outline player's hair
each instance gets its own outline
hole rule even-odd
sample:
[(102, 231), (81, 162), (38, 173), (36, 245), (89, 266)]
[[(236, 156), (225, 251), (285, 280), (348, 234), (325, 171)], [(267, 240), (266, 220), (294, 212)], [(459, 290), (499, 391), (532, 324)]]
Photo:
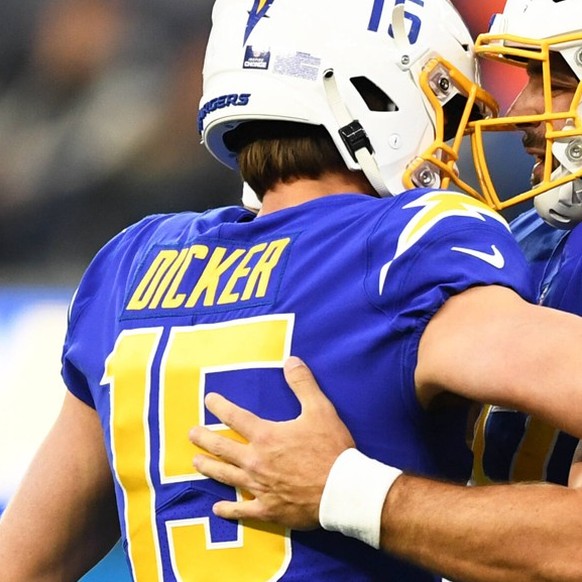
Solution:
[(230, 148), (237, 153), (237, 160), (241, 175), (261, 200), (266, 192), (271, 189), (279, 182), (290, 183), (300, 178), (317, 179), (328, 173), (349, 172), (331, 137), (322, 126), (286, 122), (259, 121), (244, 123), (224, 137)]

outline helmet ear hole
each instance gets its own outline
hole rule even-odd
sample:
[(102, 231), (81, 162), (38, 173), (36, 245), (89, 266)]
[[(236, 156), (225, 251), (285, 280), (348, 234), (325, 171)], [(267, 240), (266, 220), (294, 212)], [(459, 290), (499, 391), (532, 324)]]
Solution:
[(364, 101), (370, 111), (384, 112), (399, 111), (397, 104), (387, 94), (368, 78), (363, 76), (350, 78), (352, 84)]

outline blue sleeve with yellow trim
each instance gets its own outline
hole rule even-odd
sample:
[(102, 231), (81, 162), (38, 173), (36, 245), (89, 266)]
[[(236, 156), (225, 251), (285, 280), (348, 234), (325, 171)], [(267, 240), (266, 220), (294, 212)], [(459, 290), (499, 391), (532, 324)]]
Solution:
[(370, 242), (373, 269), (367, 282), (369, 294), (380, 308), (395, 317), (393, 323), (405, 331), (412, 328), (421, 334), (430, 319), (448, 298), (476, 285), (501, 285), (512, 289), (526, 300), (533, 301), (534, 295), (531, 275), (527, 263), (506, 222), (500, 215), (472, 198), (458, 193), (436, 191), (416, 191), (412, 201), (406, 194), (398, 198), (401, 223), (396, 243), (381, 230), (376, 232)]
[[(500, 285), (510, 287), (528, 301), (534, 300), (531, 274), (522, 252), (512, 235), (506, 222), (501, 215), (468, 196), (451, 192), (427, 191), (411, 201), (405, 196), (398, 200), (401, 204), (401, 214), (404, 225), (399, 234), (396, 248), (381, 249), (385, 235), (377, 236), (371, 246), (377, 261), (381, 265), (377, 293), (391, 301), (397, 301), (396, 310), (425, 311), (425, 305), (440, 305), (449, 297), (474, 285)], [(379, 248), (385, 254), (379, 255)]]

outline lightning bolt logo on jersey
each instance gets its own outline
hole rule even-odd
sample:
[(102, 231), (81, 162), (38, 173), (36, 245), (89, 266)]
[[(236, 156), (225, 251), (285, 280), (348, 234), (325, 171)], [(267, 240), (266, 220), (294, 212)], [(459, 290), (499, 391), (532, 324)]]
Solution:
[(488, 217), (499, 222), (509, 231), (509, 226), (503, 217), (477, 200), (458, 193), (443, 191), (431, 191), (405, 206), (404, 209), (420, 209), (408, 223), (400, 234), (394, 258), (383, 266), (381, 270), (379, 288), (381, 293), (391, 263), (416, 244), (427, 232), (444, 219), (455, 216), (473, 218), (483, 221)]
[[(196, 449), (188, 442), (188, 430), (196, 424), (226, 430), (203, 406), (208, 391), (218, 392), (262, 417), (277, 421), (297, 417), (300, 406), (285, 383), (281, 368), (286, 357), (293, 353), (307, 360), (364, 453), (413, 473), (465, 482), (470, 474), (470, 456), (465, 444), (466, 409), (428, 412), (417, 402), (414, 381), (415, 355), (425, 326), (447, 298), (477, 284), (505, 285), (528, 297), (528, 268), (505, 223), (478, 203), (458, 194), (414, 190), (389, 199), (353, 194), (327, 196), (257, 218), (242, 208), (149, 217), (115, 238), (99, 253), (84, 276), (73, 305), (63, 356), (63, 376), (71, 392), (97, 410), (104, 430), (107, 452), (115, 483), (122, 537), (136, 582), (250, 582), (320, 580), (339, 582), (371, 582), (388, 579), (412, 582), (435, 582), (441, 578), (340, 535), (320, 530), (298, 532), (251, 522), (229, 522), (213, 515), (212, 506), (217, 499), (239, 499), (244, 493), (202, 477), (191, 465)], [(502, 268), (452, 247), (486, 250), (494, 244), (505, 259)], [(382, 286), (377, 285), (382, 271), (390, 261)]]

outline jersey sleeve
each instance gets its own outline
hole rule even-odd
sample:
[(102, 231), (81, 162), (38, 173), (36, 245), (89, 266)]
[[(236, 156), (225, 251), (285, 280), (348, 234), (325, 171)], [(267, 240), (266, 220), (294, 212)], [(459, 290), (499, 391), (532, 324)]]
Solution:
[(428, 320), (448, 298), (474, 286), (487, 285), (498, 285), (510, 288), (527, 300), (533, 302), (535, 298), (530, 270), (522, 252), (510, 233), (500, 226), (488, 222), (472, 224), (462, 220), (455, 220), (454, 228), (446, 229), (440, 227), (430, 236), (420, 240), (409, 252), (407, 257), (399, 257), (385, 270), (383, 286), (378, 288), (381, 297), (396, 301), (398, 311), (403, 314), (408, 313), (414, 318), (423, 312)]
[[(387, 237), (380, 223), (369, 243), (371, 260), (367, 278), (368, 292), (376, 304), (387, 316), (389, 324), (405, 337), (402, 356), (404, 373), (407, 377), (403, 385), (414, 386), (413, 378), (420, 338), (431, 318), (449, 298), (474, 286), (499, 285), (512, 289), (526, 300), (534, 301), (533, 285), (528, 265), (505, 220), (499, 215), (476, 200), (456, 193), (431, 192), (403, 204), (400, 210), (401, 219), (398, 225), (398, 240), (394, 244), (394, 235)], [(416, 394), (405, 394), (406, 400), (417, 410)]]

